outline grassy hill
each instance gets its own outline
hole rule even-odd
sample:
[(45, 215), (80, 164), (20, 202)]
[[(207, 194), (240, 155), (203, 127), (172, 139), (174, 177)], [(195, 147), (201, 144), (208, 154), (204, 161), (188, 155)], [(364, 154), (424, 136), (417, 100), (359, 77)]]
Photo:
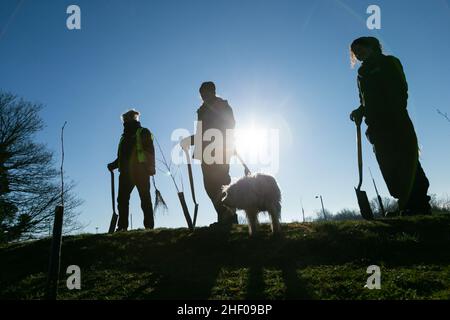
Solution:
[[(253, 298), (274, 299), (450, 299), (450, 215), (435, 215), (428, 217), (419, 217), (384, 220), (374, 222), (356, 221), (283, 224), (284, 237), (277, 239), (270, 237), (269, 226), (263, 224), (261, 235), (258, 239), (248, 239), (247, 226), (237, 226), (229, 233), (208, 228), (199, 228), (192, 234), (185, 229), (158, 229), (150, 231), (134, 231), (125, 233), (71, 236), (63, 238), (59, 299), (249, 299)], [(0, 299), (39, 299), (43, 297), (48, 263), (50, 239), (43, 239), (38, 241), (0, 246)], [(81, 290), (70, 291), (66, 287), (66, 268), (73, 264), (81, 267)], [(365, 271), (369, 265), (378, 265), (381, 269), (381, 290), (371, 290), (364, 288), (368, 275)]]

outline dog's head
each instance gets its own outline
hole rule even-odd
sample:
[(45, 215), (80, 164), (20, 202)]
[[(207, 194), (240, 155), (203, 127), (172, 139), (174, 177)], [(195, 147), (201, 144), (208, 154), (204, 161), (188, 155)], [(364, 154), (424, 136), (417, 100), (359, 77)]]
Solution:
[(236, 189), (235, 191), (231, 184), (230, 186), (223, 186), (222, 189), (222, 193), (221, 200), (222, 204), (226, 206), (231, 208), (235, 208), (235, 199), (236, 199), (235, 195)]

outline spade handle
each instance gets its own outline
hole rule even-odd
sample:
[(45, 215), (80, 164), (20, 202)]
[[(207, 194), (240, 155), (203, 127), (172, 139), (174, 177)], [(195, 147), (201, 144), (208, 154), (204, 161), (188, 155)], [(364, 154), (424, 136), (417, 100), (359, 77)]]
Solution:
[(357, 190), (360, 190), (363, 180), (363, 166), (362, 151), (361, 132), (361, 126), (360, 124), (356, 124), (357, 130), (357, 145), (358, 163), (359, 181), (358, 185)]
[(113, 214), (116, 214), (115, 205), (115, 184), (114, 173), (111, 169), (110, 173), (111, 177), (111, 194), (112, 204)]

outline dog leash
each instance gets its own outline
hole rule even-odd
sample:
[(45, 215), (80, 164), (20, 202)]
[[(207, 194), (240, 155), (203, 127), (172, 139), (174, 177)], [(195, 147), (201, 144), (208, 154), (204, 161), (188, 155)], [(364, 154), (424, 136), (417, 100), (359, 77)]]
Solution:
[(235, 153), (236, 156), (239, 160), (243, 166), (245, 171), (245, 175), (247, 176), (251, 175), (251, 172), (248, 167), (240, 156), (237, 152), (236, 150)]

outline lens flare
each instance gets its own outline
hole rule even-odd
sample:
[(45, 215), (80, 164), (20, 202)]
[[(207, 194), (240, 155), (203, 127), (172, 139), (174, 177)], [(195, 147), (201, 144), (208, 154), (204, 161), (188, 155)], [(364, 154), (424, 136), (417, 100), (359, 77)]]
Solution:
[(235, 130), (235, 143), (237, 152), (244, 157), (256, 159), (262, 154), (266, 151), (268, 145), (267, 141), (268, 137), (268, 133), (267, 129), (261, 128), (254, 126), (250, 126), (250, 127), (238, 129)]

